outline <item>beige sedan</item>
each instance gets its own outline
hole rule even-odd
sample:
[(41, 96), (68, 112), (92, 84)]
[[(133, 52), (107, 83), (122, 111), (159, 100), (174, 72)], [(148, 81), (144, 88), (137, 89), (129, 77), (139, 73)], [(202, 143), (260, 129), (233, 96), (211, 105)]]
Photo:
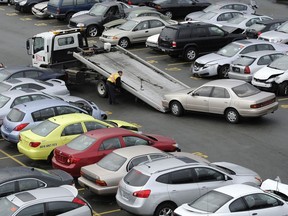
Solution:
[(174, 156), (181, 157), (189, 158), (198, 162), (205, 163), (209, 163), (209, 161), (199, 156), (190, 153), (182, 152), (176, 152), (170, 153), (164, 152), (160, 150), (150, 146), (138, 145), (140, 146), (133, 146), (117, 149), (103, 158), (98, 162), (94, 164), (85, 166), (81, 168), (81, 177), (78, 178), (78, 181), (81, 186), (99, 195), (116, 194), (119, 182), (133, 167), (141, 163), (148, 162)]
[(181, 116), (185, 110), (219, 114), (224, 115), (227, 121), (231, 123), (235, 123), (239, 122), (240, 117), (259, 117), (273, 112), (278, 109), (278, 102), (274, 93), (265, 92), (258, 89), (250, 84), (240, 80), (230, 79), (221, 79), (217, 80), (211, 81), (195, 89), (188, 89), (173, 93), (166, 94), (163, 99), (162, 102), (163, 107), (171, 111), (174, 116)]

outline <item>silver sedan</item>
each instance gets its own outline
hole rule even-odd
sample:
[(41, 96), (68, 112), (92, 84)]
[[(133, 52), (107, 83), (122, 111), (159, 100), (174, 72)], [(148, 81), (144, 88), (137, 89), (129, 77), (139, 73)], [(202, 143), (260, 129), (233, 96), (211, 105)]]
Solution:
[(230, 79), (221, 79), (217, 80), (211, 81), (195, 89), (188, 89), (173, 93), (167, 94), (163, 97), (162, 103), (163, 107), (171, 111), (174, 116), (181, 116), (185, 110), (190, 111), (196, 111), (210, 113), (221, 114), (225, 116), (226, 120), (230, 123), (235, 123), (239, 122), (240, 117), (259, 117), (267, 114), (273, 112), (278, 109), (278, 103), (274, 93), (270, 93), (259, 90), (250, 84), (240, 80)]

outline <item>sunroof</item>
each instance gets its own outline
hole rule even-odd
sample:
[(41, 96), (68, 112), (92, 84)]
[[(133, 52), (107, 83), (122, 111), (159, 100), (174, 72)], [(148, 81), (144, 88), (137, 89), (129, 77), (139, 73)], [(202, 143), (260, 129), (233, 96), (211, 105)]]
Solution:
[(33, 196), (33, 195), (28, 192), (22, 192), (24, 193), (20, 193), (15, 196), (21, 200), (21, 201), (25, 202), (37, 199)]

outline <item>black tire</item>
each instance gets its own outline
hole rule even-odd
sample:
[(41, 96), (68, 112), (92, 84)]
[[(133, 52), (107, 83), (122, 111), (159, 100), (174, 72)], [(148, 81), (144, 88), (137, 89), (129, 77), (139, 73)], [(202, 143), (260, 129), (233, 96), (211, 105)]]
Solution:
[(172, 114), (176, 116), (180, 116), (183, 115), (184, 111), (184, 109), (180, 102), (176, 101), (172, 101), (170, 105), (170, 110)]
[(174, 14), (170, 11), (167, 11), (163, 14), (165, 15), (171, 19), (172, 19), (173, 15)]
[(65, 19), (66, 22), (69, 22), (74, 13), (72, 12), (68, 12), (70, 13), (66, 14)]
[(165, 202), (167, 203), (163, 203), (158, 206), (155, 211), (153, 216), (171, 216), (173, 215), (173, 211), (177, 208), (177, 205), (171, 202)]
[(108, 97), (108, 94), (106, 85), (105, 81), (101, 80), (99, 80), (96, 84), (97, 93), (100, 97), (104, 98)]
[(92, 37), (96, 37), (97, 36), (99, 32), (99, 28), (95, 25), (90, 25), (92, 26), (88, 26), (86, 31), (87, 35), (87, 36)]
[(288, 96), (288, 82), (284, 82), (280, 84), (279, 84), (278, 88), (278, 92), (279, 96)]
[(118, 45), (125, 49), (129, 47), (130, 45), (130, 40), (129, 39), (125, 37), (126, 38), (121, 38), (118, 43)]
[(240, 116), (236, 109), (232, 108), (230, 108), (226, 110), (225, 113), (225, 117), (228, 122), (233, 124), (237, 124), (239, 122), (240, 118)]
[(52, 151), (49, 155), (47, 159), (47, 164), (52, 164), (52, 159), (54, 155), (54, 150), (52, 150)]
[(196, 48), (194, 47), (189, 47), (185, 49), (183, 56), (186, 61), (194, 61), (197, 57), (198, 56), (198, 52)]
[(228, 77), (229, 67), (230, 69), (229, 65), (223, 65), (222, 67), (221, 65), (218, 69), (218, 77), (222, 79), (224, 78), (228, 78), (229, 76)]

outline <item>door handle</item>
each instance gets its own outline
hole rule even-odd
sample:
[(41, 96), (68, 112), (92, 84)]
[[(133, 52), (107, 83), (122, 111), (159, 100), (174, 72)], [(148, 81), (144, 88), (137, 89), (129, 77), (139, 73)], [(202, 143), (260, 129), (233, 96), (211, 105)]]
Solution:
[(208, 187), (204, 186), (200, 189), (202, 190), (207, 189), (207, 188)]
[(150, 32), (148, 31), (148, 30), (144, 32), (146, 33)]
[(257, 213), (252, 213), (252, 215), (257, 215)]

